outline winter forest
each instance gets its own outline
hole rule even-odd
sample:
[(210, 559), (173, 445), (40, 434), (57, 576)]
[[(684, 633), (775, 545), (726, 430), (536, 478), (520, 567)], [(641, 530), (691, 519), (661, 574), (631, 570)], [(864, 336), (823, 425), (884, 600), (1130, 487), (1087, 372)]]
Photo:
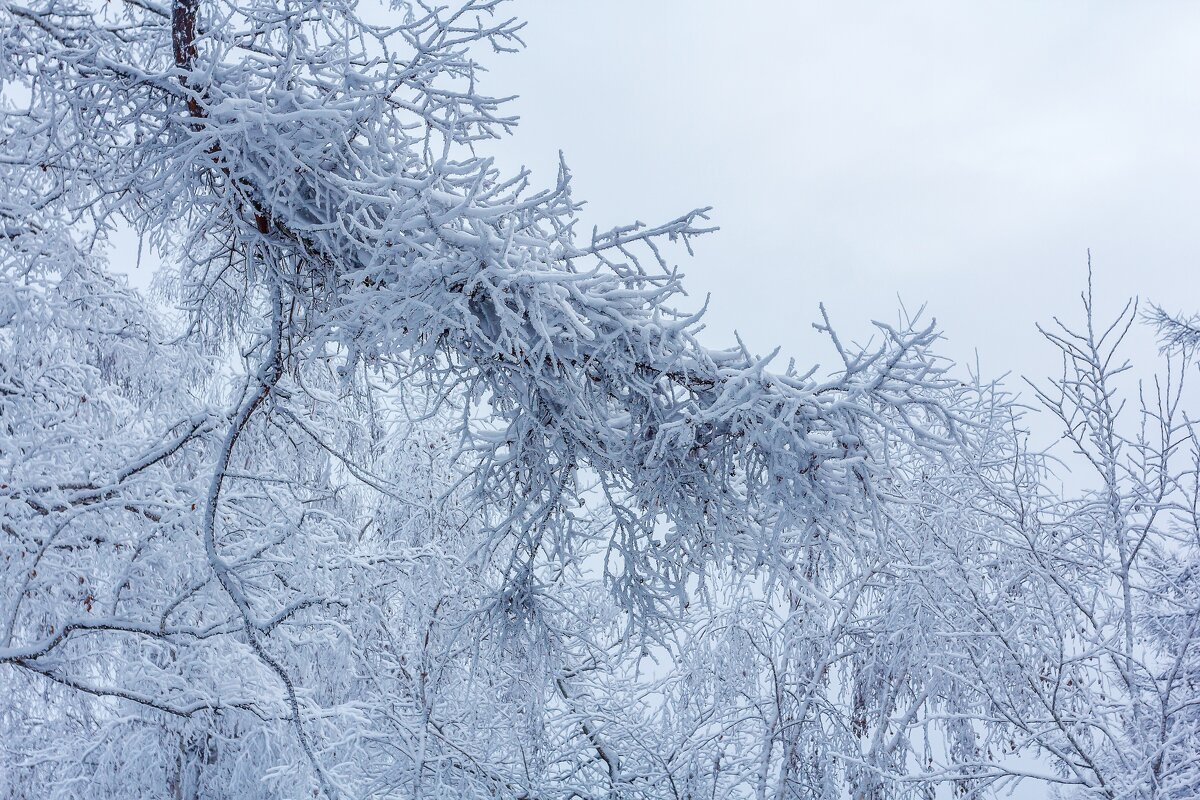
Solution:
[[(662, 221), (585, 229), (565, 159), (555, 178), (502, 168), (491, 144), (520, 134), (507, 90), (484, 71), (493, 60), (521, 58), (523, 23), (503, 0), (398, 1), (391, 7), (341, 0), (0, 0), (0, 797), (17, 799), (400, 798), (407, 800), (885, 800), (1023, 797), (1186, 800), (1200, 796), (1200, 415), (1197, 402), (1200, 293), (1100, 308), (1082, 270), (1080, 301), (1040, 327), (1063, 369), (1055, 380), (989, 376), (946, 359), (933, 318), (904, 312), (863, 339), (843, 335), (813, 299), (823, 350), (800, 364), (702, 329), (706, 307), (681, 277), (697, 237), (718, 236), (705, 208)], [(127, 261), (159, 262), (150, 291), (130, 288)], [(1153, 363), (1130, 363), (1129, 334), (1157, 336)], [(1055, 429), (1056, 450), (1032, 443), (1030, 426)]]

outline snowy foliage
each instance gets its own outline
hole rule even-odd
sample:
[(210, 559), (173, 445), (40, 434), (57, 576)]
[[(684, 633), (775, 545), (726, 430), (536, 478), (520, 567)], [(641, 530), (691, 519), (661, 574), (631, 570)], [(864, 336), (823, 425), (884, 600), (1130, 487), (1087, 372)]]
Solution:
[[(1046, 334), (1064, 356), (1064, 378), (1036, 392), (1096, 481), (1078, 498), (1052, 489), (1054, 462), (1027, 447), (1017, 400), (986, 380), (954, 380), (930, 324), (878, 325), (874, 343), (851, 347), (821, 318), (837, 371), (779, 369), (742, 346), (714, 350), (701, 342), (702, 309), (676, 309), (683, 288), (671, 258), (706, 231), (704, 210), (581, 236), (565, 164), (551, 189), (532, 189), (529, 174), (505, 175), (480, 151), (516, 125), (502, 101), (482, 92), (478, 54), (519, 48), (520, 26), (497, 0), (377, 9), (313, 0), (0, 3), (0, 188), (0, 794), (13, 797), (832, 798), (988, 797), (1021, 780), (1048, 782), (1070, 797), (1190, 797), (1198, 788), (1200, 666), (1200, 447), (1183, 399), (1192, 350), (1166, 320), (1169, 368), (1126, 410), (1116, 352), (1134, 311), (1101, 330), (1087, 298), (1085, 331)], [(124, 225), (166, 264), (151, 300), (131, 290), (104, 265), (106, 241)]]

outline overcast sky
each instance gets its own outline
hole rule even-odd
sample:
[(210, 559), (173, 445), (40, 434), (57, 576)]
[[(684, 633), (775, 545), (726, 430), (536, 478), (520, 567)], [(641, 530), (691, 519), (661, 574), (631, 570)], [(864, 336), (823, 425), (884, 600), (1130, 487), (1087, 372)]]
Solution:
[[(544, 185), (553, 181), (560, 148), (574, 172), (576, 196), (590, 201), (585, 221), (605, 228), (633, 221), (662, 222), (695, 207), (711, 205), (720, 231), (698, 242), (697, 258), (680, 258), (696, 303), (711, 292), (708, 344), (728, 346), (736, 328), (756, 353), (779, 347), (803, 365), (834, 363), (810, 325), (823, 300), (846, 338), (868, 333), (870, 319), (896, 320), (900, 301), (912, 310), (926, 303), (947, 337), (942, 351), (963, 362), (979, 354), (984, 374), (1050, 375), (1059, 363), (1033, 327), (1057, 314), (1078, 320), (1078, 295), (1086, 280), (1086, 249), (1091, 248), (1100, 308), (1111, 314), (1132, 294), (1181, 310), (1200, 311), (1200, 3), (1155, 1), (822, 2), (771, 0), (516, 0), (501, 9), (525, 18), (527, 50), (515, 55), (479, 54), (490, 70), (485, 89), (519, 96), (512, 108), (523, 118), (516, 135), (495, 148), (511, 166), (528, 165)], [(1144, 364), (1155, 353), (1151, 333), (1141, 330), (1134, 351)], [(133, 254), (116, 253), (115, 266), (131, 263)]]
[(700, 243), (697, 257), (682, 263), (698, 301), (711, 292), (710, 344), (727, 344), (735, 327), (759, 353), (780, 345), (803, 364), (829, 358), (809, 327), (821, 300), (849, 332), (863, 332), (870, 318), (896, 319), (899, 296), (910, 309), (926, 302), (948, 336), (945, 351), (963, 360), (978, 350), (986, 372), (1049, 373), (1057, 363), (1033, 327), (1053, 314), (1075, 314), (1090, 246), (1103, 309), (1134, 293), (1178, 309), (1200, 310), (1196, 279), (1200, 253), (1200, 3), (1168, 2), (706, 2), (674, 0), (517, 0), (508, 7), (528, 21), (524, 53), (488, 59), (490, 91), (517, 94), (522, 126), (501, 152), (549, 182), (561, 147), (576, 178), (576, 195), (590, 201), (588, 223), (660, 222), (696, 206), (711, 205), (720, 231)]

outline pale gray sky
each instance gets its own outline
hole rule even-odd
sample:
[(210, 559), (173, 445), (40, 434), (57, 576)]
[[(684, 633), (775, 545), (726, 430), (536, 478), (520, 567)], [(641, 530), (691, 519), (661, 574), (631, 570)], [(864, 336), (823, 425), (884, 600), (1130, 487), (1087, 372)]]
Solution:
[(1179, 2), (1012, 2), (715, 2), (671, 0), (516, 0), (508, 8), (528, 20), (525, 53), (488, 59), (490, 90), (517, 94), (522, 126), (501, 152), (550, 182), (560, 147), (575, 175), (577, 196), (590, 200), (588, 223), (657, 222), (696, 206), (712, 205), (721, 231), (700, 242), (697, 258), (682, 262), (698, 301), (711, 291), (710, 343), (726, 343), (735, 326), (760, 353), (780, 344), (802, 364), (828, 358), (809, 328), (821, 300), (848, 331), (862, 332), (869, 318), (895, 319), (898, 294), (911, 309), (926, 301), (948, 336), (947, 353), (969, 359), (977, 347), (986, 371), (1044, 374), (1058, 364), (1033, 330), (1035, 321), (1076, 312), (1091, 247), (1099, 296), (1107, 309), (1131, 293), (1182, 309), (1200, 310), (1196, 277), (1200, 263), (1200, 4)]
[[(605, 227), (631, 221), (662, 222), (696, 206), (711, 205), (720, 231), (698, 243), (698, 257), (681, 261), (697, 303), (711, 292), (710, 344), (729, 345), (735, 327), (758, 353), (780, 346), (801, 364), (833, 361), (809, 326), (823, 300), (846, 335), (866, 333), (870, 319), (896, 320), (899, 296), (911, 310), (926, 302), (948, 338), (943, 351), (963, 361), (979, 352), (985, 373), (1050, 374), (1059, 364), (1033, 327), (1057, 313), (1075, 319), (1090, 246), (1102, 308), (1114, 311), (1134, 293), (1176, 309), (1200, 310), (1200, 156), (1200, 2), (1009, 0), (879, 2), (752, 0), (517, 0), (500, 9), (527, 19), (527, 49), (518, 55), (479, 55), (490, 70), (485, 89), (520, 96), (513, 108), (523, 119), (515, 137), (496, 147), (505, 162), (531, 166), (542, 183), (551, 182), (561, 148), (574, 172), (576, 196), (591, 201), (585, 219)], [(1151, 334), (1140, 331), (1140, 354), (1153, 353)]]

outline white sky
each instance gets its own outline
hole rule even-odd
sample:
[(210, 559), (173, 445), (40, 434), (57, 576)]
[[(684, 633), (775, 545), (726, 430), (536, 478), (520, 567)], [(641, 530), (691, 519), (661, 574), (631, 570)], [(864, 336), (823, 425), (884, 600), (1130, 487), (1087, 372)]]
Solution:
[(860, 335), (871, 318), (895, 321), (899, 296), (911, 310), (926, 302), (947, 335), (946, 353), (968, 361), (978, 349), (986, 373), (1050, 374), (1059, 364), (1033, 327), (1056, 313), (1075, 320), (1091, 247), (1101, 308), (1112, 310), (1135, 293), (1175, 309), (1200, 310), (1196, 279), (1200, 255), (1200, 4), (1179, 2), (831, 2), (632, 0), (517, 0), (507, 8), (527, 20), (525, 53), (487, 58), (489, 91), (515, 94), (523, 125), (500, 152), (550, 182), (560, 147), (575, 175), (576, 196), (590, 201), (587, 223), (661, 222), (695, 206), (711, 205), (721, 231), (699, 242), (698, 256), (682, 263), (698, 302), (711, 291), (710, 344), (727, 344), (735, 327), (759, 353), (780, 345), (801, 364), (831, 361), (809, 326), (823, 300), (842, 328)]
[[(1059, 363), (1033, 327), (1056, 314), (1075, 320), (1090, 246), (1102, 308), (1113, 312), (1131, 294), (1177, 310), (1199, 310), (1200, 223), (1200, 2), (1051, 0), (863, 2), (656, 0), (516, 0), (500, 9), (527, 19), (526, 50), (518, 55), (479, 55), (491, 71), (484, 88), (496, 94), (517, 94), (522, 126), (496, 150), (509, 165), (527, 164), (542, 183), (552, 182), (560, 148), (574, 172), (576, 196), (591, 201), (584, 221), (604, 228), (638, 219), (652, 224), (708, 204), (721, 231), (699, 241), (697, 258), (682, 261), (697, 304), (710, 292), (709, 344), (729, 345), (735, 327), (756, 352), (766, 353), (778, 345), (801, 365), (833, 361), (810, 326), (823, 300), (846, 338), (868, 333), (870, 319), (896, 320), (900, 297), (911, 310), (925, 302), (947, 336), (944, 353), (969, 362), (979, 353), (985, 374), (1050, 375)], [(1139, 331), (1138, 359), (1154, 354), (1150, 332)]]

